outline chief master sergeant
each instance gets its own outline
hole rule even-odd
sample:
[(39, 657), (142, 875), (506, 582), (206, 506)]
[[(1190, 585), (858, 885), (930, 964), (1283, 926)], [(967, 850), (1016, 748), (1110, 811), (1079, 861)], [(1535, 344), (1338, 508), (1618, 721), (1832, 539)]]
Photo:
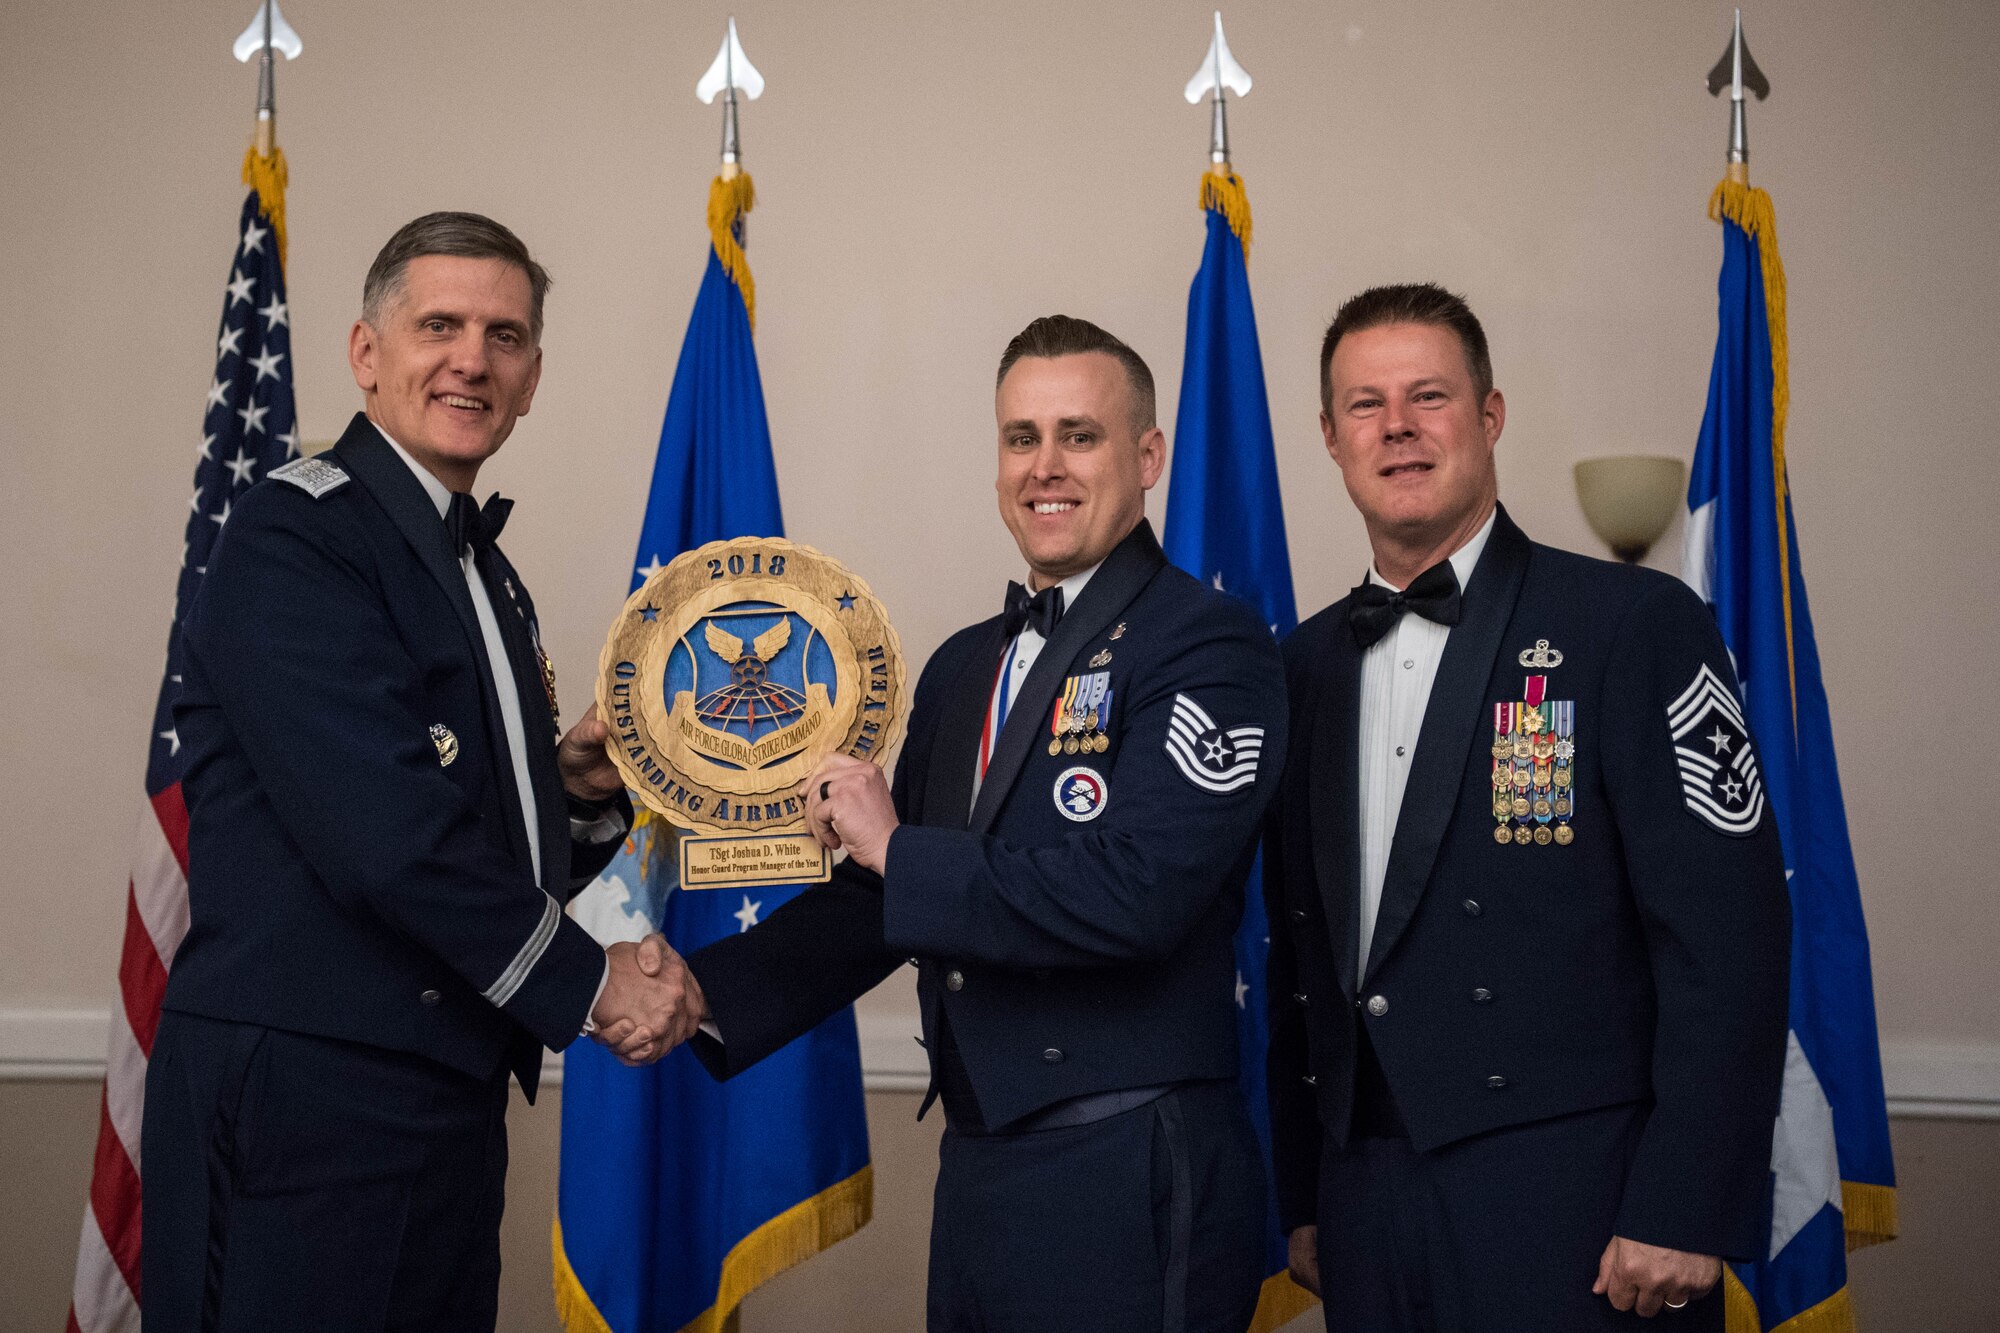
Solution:
[(812, 829), (850, 854), (829, 885), (804, 892), (759, 925), (690, 956), (721, 1041), (698, 1035), (694, 1049), (713, 1072), (729, 1077), (804, 1032), (914, 956), (932, 1081), (922, 1109), (941, 1099), (945, 1116), (931, 1243), (928, 1328), (1033, 1333), (1074, 1325), (1082, 1310), (1106, 1333), (1240, 1333), (1258, 1302), (1266, 1175), (1237, 1087), (1234, 934), (1259, 820), (1284, 759), (1285, 713), (1277, 648), (1252, 609), (1170, 566), (1144, 518), (1144, 497), (1165, 464), (1150, 371), (1126, 344), (1081, 319), (1038, 319), (1009, 344), (997, 374), (998, 501), (1034, 590), (1011, 584), (1005, 610), (951, 636), (922, 672), (892, 790), (878, 766), (836, 756), (803, 785)]
[(147, 1330), (492, 1330), (497, 1299), (508, 1071), (533, 1098), (543, 1047), (560, 1048), (591, 1026), (632, 1051), (686, 1036), (700, 1007), (671, 951), (649, 977), (629, 942), (601, 949), (561, 908), (617, 848), (632, 813), (593, 714), (558, 741), (554, 690), (528, 591), (495, 543), (510, 502), (475, 506), (467, 492), (530, 405), (538, 380), (545, 273), (508, 229), (478, 215), (440, 212), (401, 228), (372, 264), (348, 352), (366, 406), (330, 453), (278, 468), (235, 507), (185, 625), (186, 671), (174, 721), (188, 755), (190, 925), (172, 965), (146, 1083), (143, 1302)]
[(1296, 1276), (1324, 1290), (1329, 1330), (1374, 1333), (1553, 1333), (1626, 1327), (1665, 1311), (1670, 1328), (1722, 1329), (1721, 1261), (1755, 1259), (1766, 1244), (1772, 1135), (1786, 1050), (1788, 902), (1778, 841), (1726, 652), (1708, 609), (1677, 579), (1533, 544), (1498, 503), (1494, 456), (1505, 413), (1479, 322), (1461, 299), (1430, 284), (1370, 289), (1344, 305), (1324, 337), (1321, 360), (1324, 441), (1363, 520), (1375, 560), (1361, 587), (1297, 629), (1284, 646), (1296, 737), (1265, 849), (1272, 926), (1270, 1080), (1279, 1202)]

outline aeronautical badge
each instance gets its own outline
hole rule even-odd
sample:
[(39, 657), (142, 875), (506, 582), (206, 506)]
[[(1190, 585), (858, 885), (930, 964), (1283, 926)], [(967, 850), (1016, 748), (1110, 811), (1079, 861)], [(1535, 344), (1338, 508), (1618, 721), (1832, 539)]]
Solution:
[(1264, 734), (1262, 726), (1242, 726), (1224, 730), (1193, 700), (1184, 694), (1176, 695), (1164, 750), (1184, 777), (1199, 789), (1216, 794), (1227, 794), (1255, 782)]
[(651, 809), (695, 837), (679, 838), (682, 889), (821, 881), (832, 865), (806, 827), (799, 785), (831, 754), (885, 763), (900, 733), (906, 701), (904, 666), (896, 633), (866, 584), (834, 560), (808, 547), (774, 538), (743, 538), (700, 546), (650, 575), (615, 620), (601, 656), (596, 699), (611, 732), (610, 751), (626, 782)]
[(1068, 819), (1078, 822), (1093, 820), (1102, 812), (1108, 800), (1108, 786), (1104, 777), (1092, 768), (1077, 766), (1066, 769), (1056, 780), (1053, 793), (1056, 808)]
[(1752, 834), (1759, 825), (1764, 806), (1764, 792), (1744, 715), (1735, 696), (1705, 663), (1685, 691), (1666, 708), (1687, 810), (1722, 833), (1738, 837)]
[(298, 459), (271, 470), (267, 475), (272, 479), (288, 483), (305, 491), (316, 500), (346, 485), (352, 479), (338, 464), (322, 456), (313, 456)]
[(449, 767), (459, 755), (459, 743), (453, 732), (442, 723), (434, 723), (428, 730), (437, 750), (441, 767)]

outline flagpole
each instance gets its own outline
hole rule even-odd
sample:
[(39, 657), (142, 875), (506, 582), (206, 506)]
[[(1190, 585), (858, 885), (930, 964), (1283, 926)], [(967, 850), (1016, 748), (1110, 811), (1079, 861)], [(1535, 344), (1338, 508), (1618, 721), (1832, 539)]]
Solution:
[(273, 224), (281, 263), (286, 255), (288, 238), (285, 225), (284, 194), (288, 175), (284, 157), (276, 142), (275, 79), (276, 55), (283, 54), (288, 61), (297, 58), (304, 48), (297, 33), (286, 20), (276, 0), (263, 0), (255, 16), (233, 45), (232, 52), (239, 62), (259, 61), (257, 106), (251, 145), (245, 155), (242, 180), (258, 193), (261, 213)]

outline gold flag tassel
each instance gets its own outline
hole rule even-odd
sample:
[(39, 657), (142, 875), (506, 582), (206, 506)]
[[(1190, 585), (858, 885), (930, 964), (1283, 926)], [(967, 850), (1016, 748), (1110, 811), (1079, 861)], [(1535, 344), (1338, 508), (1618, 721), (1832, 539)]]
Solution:
[(1767, 192), (1749, 185), (1746, 176), (1737, 179), (1735, 167), (1730, 178), (1718, 183), (1709, 201), (1708, 215), (1713, 222), (1732, 221), (1754, 240), (1758, 247), (1772, 361), (1772, 445), (1778, 541), (1788, 663), (1788, 682), (1796, 735), (1797, 693), (1791, 590), (1788, 521), (1788, 477), (1785, 448), (1789, 403), (1785, 276), (1778, 249), (1774, 208)]
[(1200, 194), (1200, 207), (1221, 212), (1242, 245), (1246, 262), (1248, 258), (1252, 231), (1251, 211), (1243, 181), (1231, 166), (1224, 164), (1203, 173)]
[(261, 215), (269, 221), (276, 239), (281, 266), (285, 263), (287, 254), (287, 238), (285, 214), (285, 192), (288, 181), (288, 169), (282, 150), (273, 143), (268, 154), (261, 154), (254, 145), (246, 151), (242, 172), (243, 182), (258, 193)]
[(755, 205), (755, 194), (751, 176), (746, 172), (738, 171), (731, 175), (718, 175), (712, 182), (707, 211), (707, 218), (714, 250), (725, 272), (738, 286), (742, 294), (752, 330), (755, 326), (755, 289), (746, 254), (736, 234), (736, 225)]

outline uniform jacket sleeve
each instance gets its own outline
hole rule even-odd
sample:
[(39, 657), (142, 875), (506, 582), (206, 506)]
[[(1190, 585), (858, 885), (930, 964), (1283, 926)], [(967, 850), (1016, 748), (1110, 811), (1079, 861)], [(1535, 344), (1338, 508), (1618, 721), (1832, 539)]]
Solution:
[[(1106, 773), (1108, 796), (1103, 813), (1059, 841), (1020, 846), (1001, 834), (977, 834), (958, 828), (903, 826), (892, 835), (887, 858), (884, 923), (888, 943), (897, 953), (946, 956), (1008, 967), (1101, 967), (1164, 959), (1178, 948), (1229, 885), (1232, 869), (1247, 856), (1285, 759), (1286, 713), (1282, 671), (1275, 643), (1252, 618), (1219, 606), (1200, 623), (1198, 636), (1142, 679), (1128, 683), (1135, 696)], [(1203, 789), (1182, 774), (1165, 750), (1169, 726), (1179, 696), (1190, 698), (1223, 729), (1262, 728), (1262, 749), (1254, 782), (1223, 794)], [(1009, 800), (1052, 799), (1043, 791), (1016, 791)]]
[(186, 646), (259, 778), (282, 826), (329, 895), (346, 911), (369, 915), (436, 956), (553, 1049), (577, 1036), (602, 976), (603, 952), (479, 827), (494, 813), (479, 810), (441, 769), (423, 710), (423, 681), (385, 608), (356, 505), (320, 504), (289, 485), (266, 485), (247, 494), (233, 516), (186, 625)]
[(1673, 582), (1648, 595), (1627, 614), (1607, 667), (1605, 777), (1649, 954), (1658, 1009), (1651, 1063), (1655, 1102), (1636, 1152), (1616, 1225), (1616, 1234), (1647, 1243), (1745, 1261), (1760, 1257), (1765, 1244), (1769, 1162), (1786, 1048), (1790, 905), (1775, 820), (1768, 807), (1752, 830), (1734, 836), (1689, 808), (1668, 720), (1670, 707), (1706, 669), (1734, 696), (1735, 676), (1708, 608), (1683, 586)]

